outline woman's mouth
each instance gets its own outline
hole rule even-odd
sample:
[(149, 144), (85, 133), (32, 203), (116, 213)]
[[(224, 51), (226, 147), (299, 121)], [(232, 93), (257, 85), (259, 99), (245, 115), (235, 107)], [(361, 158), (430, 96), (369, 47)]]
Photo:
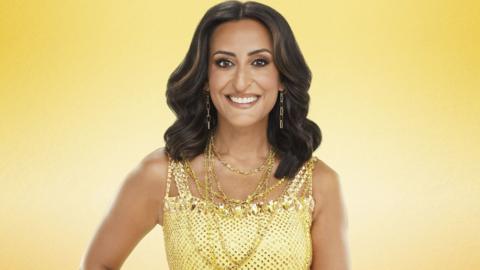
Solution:
[(249, 108), (253, 106), (258, 100), (260, 96), (256, 95), (244, 96), (246, 97), (240, 97), (232, 95), (226, 95), (226, 97), (229, 102), (229, 103), (238, 108)]

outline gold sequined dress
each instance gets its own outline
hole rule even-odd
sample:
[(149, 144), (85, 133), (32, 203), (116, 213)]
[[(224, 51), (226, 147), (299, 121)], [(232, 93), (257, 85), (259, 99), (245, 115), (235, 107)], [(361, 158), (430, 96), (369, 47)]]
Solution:
[[(163, 219), (164, 242), (169, 268), (173, 270), (200, 269), (283, 269), (293, 270), (310, 268), (312, 257), (312, 247), (310, 229), (314, 204), (311, 185), (313, 167), (318, 158), (313, 155), (301, 168), (292, 180), (289, 180), (288, 185), (281, 196), (264, 202), (255, 202), (245, 207), (237, 209), (226, 209), (221, 203), (215, 203), (215, 207), (220, 210), (217, 215), (217, 233), (208, 233), (213, 220), (211, 211), (207, 211), (207, 204), (211, 203), (201, 198), (193, 196), (189, 188), (186, 170), (182, 163), (170, 159), (168, 169)], [(262, 238), (255, 250), (247, 259), (248, 250), (251, 246), (262, 222), (268, 222)], [(178, 196), (170, 197), (168, 191), (173, 180), (178, 190)]]

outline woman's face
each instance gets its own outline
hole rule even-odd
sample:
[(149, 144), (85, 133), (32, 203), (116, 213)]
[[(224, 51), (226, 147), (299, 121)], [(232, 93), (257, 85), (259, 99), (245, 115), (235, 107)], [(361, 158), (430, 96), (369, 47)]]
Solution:
[(251, 19), (243, 19), (238, 21), (225, 22), (217, 27), (212, 34), (210, 41), (208, 85), (213, 104), (217, 110), (219, 122), (225, 121), (234, 126), (250, 126), (261, 121), (268, 121), (268, 115), (275, 104), (279, 90), (284, 88), (279, 79), (279, 73), (273, 61), (272, 41), (268, 29), (258, 22)]

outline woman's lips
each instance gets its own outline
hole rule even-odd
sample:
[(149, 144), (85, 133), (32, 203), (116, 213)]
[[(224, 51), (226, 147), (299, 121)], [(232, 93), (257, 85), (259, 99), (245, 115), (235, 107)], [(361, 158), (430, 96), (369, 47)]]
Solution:
[[(256, 97), (254, 98), (257, 98), (252, 101), (245, 103), (241, 103), (233, 101), (230, 95), (227, 95), (225, 96), (228, 102), (233, 106), (237, 108), (243, 108), (241, 109), (249, 108), (253, 106), (257, 103), (260, 98), (261, 97), (257, 95), (253, 95), (246, 97), (246, 98)], [(247, 101), (249, 100), (245, 100), (245, 96), (244, 98), (243, 96), (241, 99), (240, 97), (240, 101)], [(234, 95), (234, 99), (238, 101), (238, 97), (237, 99)]]

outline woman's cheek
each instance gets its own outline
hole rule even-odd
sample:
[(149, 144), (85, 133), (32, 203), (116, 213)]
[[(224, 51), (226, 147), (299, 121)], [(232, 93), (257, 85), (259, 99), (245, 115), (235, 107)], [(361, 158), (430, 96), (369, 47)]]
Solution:
[(263, 88), (264, 91), (267, 91), (278, 90), (278, 80), (276, 76), (275, 75), (267, 74), (266, 75), (258, 76), (257, 76), (256, 80), (260, 87)]

